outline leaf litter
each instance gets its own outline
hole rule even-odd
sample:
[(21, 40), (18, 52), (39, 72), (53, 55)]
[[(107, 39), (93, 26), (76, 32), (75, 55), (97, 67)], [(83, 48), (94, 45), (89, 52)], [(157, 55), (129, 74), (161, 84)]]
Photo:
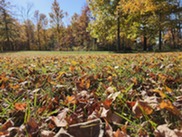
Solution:
[(52, 55), (16, 56), (10, 55), (0, 56), (0, 136), (10, 137), (13, 136), (36, 136), (49, 137), (53, 136), (96, 137), (114, 137), (145, 136), (153, 136), (157, 137), (162, 136), (173, 136), (177, 137), (182, 135), (182, 76), (182, 53), (176, 53), (148, 54), (129, 54), (121, 55), (117, 54), (103, 55), (60, 55)]

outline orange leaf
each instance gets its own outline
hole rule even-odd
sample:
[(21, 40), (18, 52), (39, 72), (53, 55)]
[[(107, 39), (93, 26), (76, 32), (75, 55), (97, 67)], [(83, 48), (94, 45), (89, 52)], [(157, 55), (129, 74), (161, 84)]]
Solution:
[(181, 114), (179, 110), (168, 100), (163, 100), (159, 105), (159, 106), (161, 109), (165, 109), (173, 113), (174, 115), (181, 116)]
[(112, 103), (112, 99), (107, 99), (103, 101), (103, 104), (105, 108), (109, 108), (110, 107)]
[(26, 109), (27, 104), (25, 103), (15, 103), (14, 108), (15, 106), (15, 109), (22, 111)]
[(90, 84), (90, 79), (88, 79), (85, 84), (87, 90), (88, 88), (89, 90)]
[(76, 98), (74, 97), (76, 96), (67, 96), (66, 99), (65, 103), (68, 104), (76, 104), (77, 102)]
[(115, 132), (113, 132), (113, 137), (125, 137), (128, 136), (119, 129)]
[(70, 68), (69, 68), (72, 73), (75, 69), (75, 67), (74, 66), (70, 66)]

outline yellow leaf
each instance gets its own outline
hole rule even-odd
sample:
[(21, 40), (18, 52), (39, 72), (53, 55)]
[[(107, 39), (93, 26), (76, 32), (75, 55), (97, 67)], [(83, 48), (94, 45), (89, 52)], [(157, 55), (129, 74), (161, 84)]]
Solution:
[(77, 65), (79, 63), (75, 61), (71, 61), (72, 66), (73, 65)]
[(167, 86), (165, 86), (166, 91), (168, 92), (172, 92), (172, 89)]
[(164, 100), (160, 103), (159, 108), (168, 110), (169, 111), (178, 116), (181, 116), (181, 114), (179, 110), (168, 100)]
[(63, 71), (59, 72), (59, 75), (58, 73), (57, 79), (59, 79), (63, 74), (64, 76), (65, 72), (61, 72)]
[(157, 93), (163, 98), (167, 97), (166, 96), (166, 95), (167, 94), (163, 93), (164, 92), (158, 89), (154, 89), (153, 91), (152, 89), (152, 92), (156, 92)]
[(90, 79), (87, 80), (85, 85), (86, 89), (89, 89), (90, 85)]

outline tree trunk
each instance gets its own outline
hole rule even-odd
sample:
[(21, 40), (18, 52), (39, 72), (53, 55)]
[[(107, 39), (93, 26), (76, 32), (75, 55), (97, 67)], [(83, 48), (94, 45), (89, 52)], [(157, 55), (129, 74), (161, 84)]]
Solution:
[(9, 32), (8, 24), (7, 19), (7, 14), (5, 10), (3, 10), (4, 18), (3, 19), (5, 24), (3, 25), (5, 25), (5, 29), (6, 41), (7, 45), (5, 46), (9, 47), (6, 49), (11, 50), (12, 50), (11, 47), (10, 37)]
[(37, 32), (38, 30), (37, 34), (38, 32), (37, 38), (38, 36), (38, 44), (39, 50), (41, 50), (41, 46), (40, 35), (40, 30), (38, 25), (38, 29)]
[(159, 30), (159, 48), (160, 52), (162, 48), (162, 32), (160, 28)]
[(124, 52), (125, 48), (125, 37), (123, 35), (122, 40), (122, 49)]
[(143, 50), (146, 51), (147, 51), (147, 38), (148, 37), (144, 36), (143, 45)]
[(173, 48), (175, 49), (176, 48), (175, 35), (175, 28), (174, 31), (171, 29), (172, 37)]
[(117, 21), (117, 51), (120, 51), (120, 18), (118, 14)]
[(158, 25), (159, 29), (159, 51), (161, 51), (162, 47), (162, 36), (161, 23), (161, 12), (159, 15), (159, 27)]

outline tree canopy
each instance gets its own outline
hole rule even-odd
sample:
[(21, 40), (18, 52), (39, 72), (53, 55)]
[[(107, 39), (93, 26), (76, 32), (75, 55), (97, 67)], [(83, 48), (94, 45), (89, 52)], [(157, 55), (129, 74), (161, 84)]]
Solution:
[[(23, 8), (20, 12), (23, 21), (18, 20), (16, 15), (10, 10), (13, 4), (5, 0), (0, 1), (0, 47), (1, 51), (28, 50), (115, 50), (119, 51), (136, 50), (160, 50), (181, 49), (182, 41), (182, 6), (182, 0), (87, 0), (87, 4), (82, 9), (81, 14), (76, 13), (71, 17), (69, 17), (68, 13), (64, 12), (57, 0), (54, 0), (50, 7), (51, 11), (48, 15), (41, 13), (37, 10), (32, 12), (32, 5), (27, 5), (27, 8)], [(67, 18), (70, 22), (66, 25), (63, 19)]]

